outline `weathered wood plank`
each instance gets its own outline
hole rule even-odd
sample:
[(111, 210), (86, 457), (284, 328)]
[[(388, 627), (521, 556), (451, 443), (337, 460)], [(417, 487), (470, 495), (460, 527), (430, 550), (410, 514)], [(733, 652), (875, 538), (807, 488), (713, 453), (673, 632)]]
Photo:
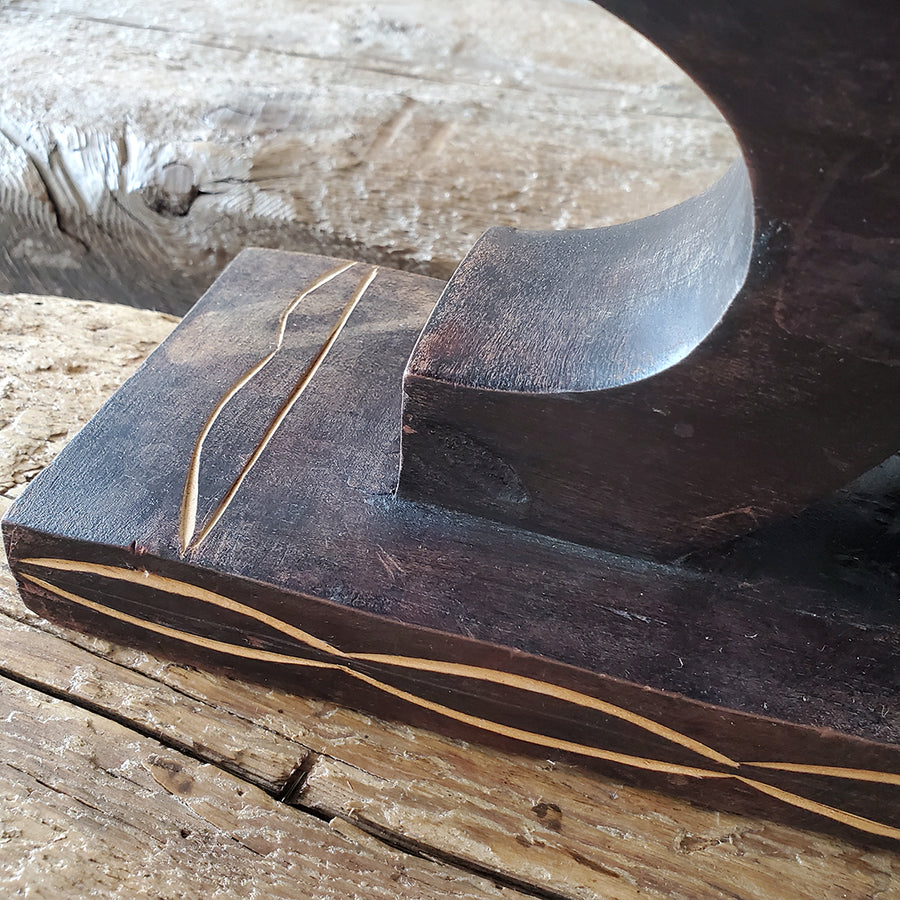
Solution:
[(501, 894), (489, 881), (394, 850), (372, 841), (360, 840), (272, 799), (265, 792), (211, 765), (195, 761), (108, 719), (0, 678), (0, 716), (5, 724), (0, 739), (0, 794), (5, 805), (0, 856), (0, 893), (66, 897), (95, 896), (138, 898), (264, 896), (283, 898), (386, 898), (495, 897)]
[(17, 490), (52, 460), (63, 446), (134, 370), (146, 355), (169, 334), (177, 320), (171, 316), (148, 312), (139, 313), (118, 305), (21, 295), (0, 297), (0, 495)]
[[(900, 890), (900, 854), (865, 850), (848, 843), (760, 820), (713, 813), (570, 766), (558, 765), (452, 741), (418, 729), (389, 723), (331, 704), (197, 672), (139, 652), (51, 626), (24, 609), (4, 565), (0, 579), (0, 616), (7, 673), (118, 717), (122, 747), (152, 745), (151, 734), (273, 789), (304, 758), (307, 765), (292, 802), (323, 817), (341, 816), (349, 834), (366, 843), (356, 827), (389, 842), (522, 884), (546, 895), (583, 898), (649, 897), (888, 897)], [(73, 863), (89, 845), (102, 848), (85, 856), (110, 859), (108, 872), (95, 864), (67, 895), (109, 888), (129, 897), (141, 887), (127, 875), (136, 858), (110, 844), (90, 844), (114, 825), (54, 791), (45, 795), (29, 775), (28, 787), (4, 792), (3, 829), (30, 835), (31, 844), (0, 849), (4, 867), (33, 848), (63, 836), (52, 848)], [(210, 843), (200, 864), (214, 884), (221, 873), (223, 845), (206, 836), (210, 826), (184, 823), (180, 804), (163, 809), (143, 803), (148, 794), (132, 792), (133, 816), (119, 830), (155, 811), (174, 842), (183, 826)], [(69, 750), (84, 757), (94, 745), (106, 753), (106, 725), (84, 744), (56, 727), (31, 729), (34, 742), (59, 747), (57, 757), (44, 759), (48, 775)], [(71, 331), (71, 347), (76, 348), (78, 331), (90, 331), (90, 315), (103, 315), (106, 308), (88, 305), (81, 326), (67, 328), (69, 305), (49, 301), (33, 310), (61, 332)], [(91, 372), (71, 371), (67, 390), (90, 404)], [(143, 836), (138, 847), (166, 867), (178, 848), (154, 849)], [(111, 368), (135, 351), (117, 338), (106, 352)], [(39, 347), (40, 330), (11, 341), (21, 347)], [(105, 782), (98, 782), (94, 795), (81, 798), (102, 809)], [(176, 750), (155, 748), (158, 757), (181, 759)], [(258, 740), (243, 757), (239, 744)], [(57, 873), (57, 888), (66, 897), (66, 886)], [(124, 311), (141, 323), (146, 313)], [(51, 394), (60, 390), (58, 383), (43, 388)], [(257, 877), (268, 878), (265, 860)], [(54, 363), (65, 371), (64, 353)], [(24, 388), (13, 385), (10, 401)], [(298, 841), (297, 859), (307, 852)]]
[(345, 256), (445, 277), (488, 226), (583, 227), (634, 218), (687, 198), (712, 182), (738, 153), (731, 132), (701, 93), (677, 68), (635, 33), (592, 4), (541, 0), (440, 3), (388, 0), (362, 6), (352, 1), (267, 4), (264, 8), (211, 0), (165, 0), (160, 4), (85, 2), (72, 9), (43, 0), (30, 0), (0, 7), (4, 93), (0, 103), (0, 233), (8, 234), (0, 259), (0, 289), (58, 293), (184, 311), (238, 250), (253, 245)]
[(534, 884), (550, 886), (557, 895), (574, 900), (636, 900), (640, 898), (779, 900), (783, 898), (874, 897), (900, 889), (900, 857), (890, 852), (870, 852), (835, 840), (748, 817), (716, 814), (570, 768), (506, 756), (465, 745), (433, 744), (431, 735), (419, 734), (413, 754), (406, 746), (402, 756), (384, 749), (390, 767), (380, 765), (381, 754), (343, 746), (340, 759), (323, 756), (316, 760), (296, 802), (327, 816), (343, 816), (378, 835), (386, 834), (402, 846), (437, 848), (460, 865), (488, 869)]
[[(97, 653), (78, 646), (71, 641), (4, 615), (0, 617), (0, 671), (59, 696), (64, 696), (107, 717), (120, 721), (171, 746), (211, 762), (276, 795), (284, 792), (294, 771), (308, 753), (305, 747), (225, 708), (186, 697), (164, 683)], [(16, 608), (10, 601), (14, 589), (7, 569), (0, 572), (0, 606)], [(153, 661), (162, 670), (166, 663)]]

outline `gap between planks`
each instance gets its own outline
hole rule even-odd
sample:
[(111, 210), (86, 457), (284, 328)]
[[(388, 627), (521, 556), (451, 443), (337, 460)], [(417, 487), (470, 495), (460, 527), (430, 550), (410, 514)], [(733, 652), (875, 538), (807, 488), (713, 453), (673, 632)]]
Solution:
[[(850, 897), (874, 896), (881, 884), (900, 884), (900, 854), (866, 851), (836, 840), (759, 820), (713, 813), (645, 791), (625, 787), (591, 772), (495, 752), (379, 721), (331, 704), (266, 692), (254, 686), (163, 663), (143, 654), (57, 628), (28, 612), (14, 593), (9, 571), (0, 566), (0, 638), (6, 645), (7, 669), (86, 708), (116, 712), (136, 735), (140, 726), (165, 745), (180, 748), (191, 735), (204, 735), (203, 745), (189, 744), (193, 757), (264, 785), (269, 797), (281, 796), (308, 815), (371, 835), (370, 840), (443, 862), (461, 873), (489, 873), (492, 880), (536, 897), (593, 898), (782, 898), (787, 883), (796, 897), (822, 897), (836, 884)], [(135, 707), (123, 702), (123, 688), (105, 697), (90, 694), (93, 687), (120, 683), (139, 693)], [(234, 759), (235, 748), (252, 753)]]
[(196, 762), (99, 715), (0, 678), (0, 706), (6, 726), (0, 737), (3, 754), (0, 777), (5, 804), (2, 852), (0, 856), (0, 889), (28, 892), (35, 887), (64, 896), (103, 895), (121, 897), (218, 897), (242, 894), (237, 885), (250, 887), (250, 896), (297, 898), (329, 897), (438, 898), (449, 896), (479, 900), (500, 895), (490, 881), (404, 854), (377, 842), (358, 840), (346, 830), (276, 801), (263, 791), (211, 765)]
[[(303, 754), (282, 785), (267, 785), (258, 778), (247, 777), (247, 772), (236, 764), (231, 764), (207, 747), (200, 749), (186, 742), (175, 739), (163, 730), (151, 727), (109, 706), (74, 695), (58, 684), (50, 684), (33, 674), (24, 674), (5, 664), (0, 664), (0, 676), (48, 699), (60, 701), (126, 728), (200, 764), (210, 765), (250, 786), (258, 787), (284, 807), (329, 825), (340, 834), (347, 836), (347, 829), (334, 821), (339, 818), (385, 848), (445, 867), (450, 871), (457, 869), (460, 875), (486, 879), (522, 895), (547, 900), (568, 900), (568, 895), (553, 892), (478, 864), (470, 864), (464, 859), (432, 846), (414, 841), (352, 816), (331, 813), (303, 803), (302, 796), (306, 780), (315, 765), (325, 755), (301, 744), (296, 744), (297, 751)], [(21, 629), (40, 634), (73, 648), (103, 666), (120, 668), (122, 676), (134, 678), (135, 672), (24, 620), (27, 616), (18, 617), (0, 611), (0, 635), (4, 636), (14, 622)], [(196, 703), (196, 699), (144, 674), (143, 678)], [(9, 576), (3, 571), (0, 575), (0, 591)], [(253, 728), (265, 728), (247, 720)], [(285, 741), (277, 732), (269, 732)], [(340, 764), (339, 760), (331, 758), (331, 762)], [(107, 673), (109, 677), (115, 678), (115, 673)]]

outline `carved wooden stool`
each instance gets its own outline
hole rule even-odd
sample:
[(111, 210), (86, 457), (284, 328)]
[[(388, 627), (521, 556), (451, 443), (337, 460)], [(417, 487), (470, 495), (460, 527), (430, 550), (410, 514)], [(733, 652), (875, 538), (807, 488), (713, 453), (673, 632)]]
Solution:
[(449, 283), (322, 257), (249, 249), (235, 261), (158, 350), (12, 508), (3, 524), (8, 556), (28, 604), (47, 617), (194, 664), (314, 694), (461, 735), (580, 761), (724, 808), (762, 812), (876, 841), (900, 839), (899, 588), (900, 404), (900, 139), (898, 11), (895, 5), (843, 0), (789, 4), (603, 0), (609, 7), (659, 45), (709, 93), (737, 132), (745, 156), (708, 192), (649, 219), (591, 231), (526, 233), (493, 228), (476, 244)]

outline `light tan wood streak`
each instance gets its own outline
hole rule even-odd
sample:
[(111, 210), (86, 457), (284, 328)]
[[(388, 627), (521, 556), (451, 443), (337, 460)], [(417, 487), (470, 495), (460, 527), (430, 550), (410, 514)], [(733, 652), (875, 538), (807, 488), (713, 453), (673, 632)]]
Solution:
[(310, 383), (340, 334), (356, 306), (376, 276), (379, 269), (375, 267), (361, 279), (354, 293), (342, 311), (331, 331), (298, 382), (294, 389), (269, 426), (255, 449), (224, 497), (216, 508), (207, 524), (190, 544), (188, 549), (198, 548), (218, 522), (234, 498), (242, 484), (293, 407)]
[(339, 671), (393, 696), (456, 721), (509, 738), (545, 748), (563, 751), (644, 770), (695, 778), (731, 778), (731, 773), (703, 769), (607, 751), (600, 748), (526, 731), (462, 712), (431, 701), (387, 684), (342, 664), (308, 659), (223, 642), (182, 631), (131, 615), (102, 605), (61, 588), (27, 573), (21, 573), (21, 577), (54, 595), (117, 620), (155, 633), (214, 651), (248, 659), (294, 666)]
[[(331, 655), (342, 656), (342, 652), (336, 647), (261, 611), (247, 606), (226, 596), (208, 590), (193, 584), (173, 579), (143, 570), (134, 570), (94, 563), (52, 558), (26, 558), (21, 563), (49, 569), (95, 575), (146, 586), (179, 596), (189, 597), (254, 619), (312, 648)], [(101, 607), (101, 611), (106, 611), (107, 607)]]
[(281, 620), (220, 594), (183, 582), (153, 573), (91, 563), (47, 558), (30, 558), (22, 562), (45, 568), (93, 574), (142, 585), (148, 585), (165, 592), (200, 600), (258, 621), (312, 648), (346, 660), (364, 661), (490, 682), (545, 696), (549, 696), (626, 721), (658, 736), (723, 764), (736, 767), (737, 763), (723, 754), (677, 731), (631, 711), (559, 685), (498, 670), (436, 660), (375, 654), (347, 653)]
[(347, 658), (359, 661), (364, 661), (490, 682), (545, 696), (549, 696), (569, 703), (600, 712), (633, 724), (666, 740), (684, 747), (715, 761), (736, 768), (738, 763), (721, 753), (677, 731), (631, 711), (588, 695), (551, 683), (499, 670), (429, 659), (376, 654), (351, 653)]
[(260, 661), (302, 666), (339, 670), (343, 668), (340, 664), (314, 660), (223, 642), (159, 624), (106, 606), (71, 592), (28, 573), (21, 573), (21, 577), (49, 592), (69, 601), (122, 622), (140, 627), (155, 633), (218, 652)]
[(900, 839), (900, 829), (871, 820), (803, 797), (768, 784), (750, 779), (736, 774), (732, 776), (748, 786), (791, 805), (822, 816), (869, 833), (894, 839)]
[(512, 739), (550, 749), (559, 750), (639, 769), (694, 778), (733, 778), (758, 791), (788, 804), (822, 816), (865, 832), (894, 839), (900, 839), (900, 829), (832, 807), (733, 772), (719, 772), (626, 755), (526, 731), (452, 709), (384, 683), (342, 664), (310, 660), (218, 641), (168, 627), (106, 607), (26, 573), (21, 573), (21, 577), (54, 595), (118, 620), (166, 636), (215, 651), (240, 657), (289, 665), (338, 671), (396, 697), (459, 722)]
[(844, 778), (854, 780), (895, 785), (900, 786), (900, 774), (851, 768), (779, 762), (741, 762), (740, 765), (771, 770)]
[(351, 268), (356, 263), (348, 262), (332, 268), (320, 276), (293, 298), (281, 315), (274, 349), (235, 381), (220, 399), (206, 421), (197, 440), (189, 465), (181, 504), (179, 524), (179, 539), (183, 554), (188, 547), (195, 532), (198, 500), (198, 489), (200, 465), (203, 446), (216, 420), (233, 397), (250, 381), (271, 362), (283, 345), (287, 323), (290, 315), (305, 298), (337, 276)]

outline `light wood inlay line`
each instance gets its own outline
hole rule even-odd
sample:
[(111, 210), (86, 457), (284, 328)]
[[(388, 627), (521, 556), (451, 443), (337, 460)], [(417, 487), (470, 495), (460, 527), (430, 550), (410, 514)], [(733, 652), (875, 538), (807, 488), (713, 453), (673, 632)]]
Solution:
[(774, 786), (735, 774), (731, 776), (744, 784), (772, 797), (797, 807), (869, 833), (894, 839), (900, 839), (900, 829), (871, 820), (837, 808), (816, 802)]
[(21, 573), (21, 577), (54, 595), (125, 623), (137, 626), (155, 633), (214, 651), (244, 658), (293, 666), (339, 671), (393, 696), (460, 722), (513, 739), (547, 748), (560, 750), (636, 768), (668, 774), (699, 778), (719, 778), (730, 777), (730, 773), (704, 769), (607, 751), (599, 748), (527, 731), (468, 714), (443, 705), (387, 684), (342, 664), (309, 659), (223, 642), (158, 624), (102, 605), (61, 588), (27, 573)]
[(877, 772), (852, 768), (779, 762), (742, 762), (741, 765), (765, 769), (842, 778), (853, 780), (890, 784), (900, 786), (900, 774)]
[(274, 349), (238, 378), (221, 397), (205, 423), (195, 446), (189, 465), (182, 500), (179, 519), (179, 541), (182, 553), (198, 547), (214, 528), (240, 488), (243, 482), (290, 411), (308, 385), (334, 344), (353, 310), (377, 274), (377, 266), (363, 277), (326, 338), (290, 395), (266, 430), (260, 441), (204, 527), (197, 533), (197, 515), (200, 469), (203, 446), (215, 422), (228, 403), (256, 376), (269, 364), (282, 347), (289, 317), (303, 299), (356, 264), (351, 262), (339, 265), (321, 275), (295, 297), (281, 314)]
[(201, 601), (254, 619), (312, 648), (330, 655), (343, 656), (342, 651), (330, 644), (288, 623), (225, 596), (193, 584), (173, 579), (143, 570), (136, 570), (94, 563), (54, 558), (25, 558), (20, 563), (47, 569), (94, 575), (154, 588), (164, 592)]
[[(223, 642), (169, 627), (116, 610), (63, 589), (28, 573), (19, 573), (21, 577), (51, 594), (122, 622), (213, 651), (254, 660), (340, 672), (393, 696), (456, 721), (505, 737), (550, 749), (559, 750), (640, 769), (695, 778), (734, 778), (749, 787), (788, 804), (871, 834), (900, 840), (900, 829), (821, 803), (732, 771), (716, 771), (612, 752), (600, 748), (530, 732), (476, 716), (434, 702), (376, 679), (343, 663), (315, 660)], [(470, 672), (479, 672), (498, 683), (533, 691), (531, 684), (551, 689), (553, 697), (566, 692), (589, 701), (595, 699), (549, 684), (501, 672), (438, 661), (370, 654), (348, 654), (280, 620), (197, 586), (145, 572), (70, 560), (31, 557), (20, 562), (44, 568), (98, 575), (150, 586), (163, 591), (193, 598), (253, 617), (314, 648), (348, 661), (380, 662), (440, 673), (476, 677)], [(728, 759), (730, 765), (849, 778), (885, 784), (900, 784), (900, 774), (791, 763), (734, 763)], [(654, 733), (665, 727), (641, 717), (636, 717), (655, 726)]]
[(555, 684), (503, 671), (437, 660), (378, 654), (348, 653), (288, 623), (220, 594), (183, 582), (153, 573), (91, 563), (48, 558), (31, 558), (21, 562), (43, 568), (90, 574), (147, 586), (179, 596), (186, 596), (253, 619), (311, 648), (342, 659), (388, 665), (415, 670), (475, 679), (558, 699), (629, 722), (663, 739), (691, 750), (702, 756), (732, 767), (739, 765), (723, 754), (673, 729), (631, 711), (599, 699)]
[(379, 654), (352, 653), (346, 655), (353, 660), (371, 662), (399, 667), (484, 681), (554, 698), (615, 717), (635, 725), (662, 738), (722, 764), (736, 768), (738, 763), (721, 753), (677, 731), (631, 711), (562, 686), (503, 671), (437, 660)]
[(180, 511), (179, 528), (179, 540), (183, 552), (187, 549), (195, 532), (198, 501), (198, 489), (200, 466), (204, 443), (220, 414), (234, 396), (261, 371), (269, 364), (282, 347), (289, 317), (301, 302), (315, 291), (355, 265), (352, 261), (332, 268), (316, 279), (290, 302), (280, 317), (275, 345), (273, 350), (240, 376), (222, 396), (205, 422), (198, 438), (189, 464)]
[(234, 498), (246, 477), (255, 465), (289, 413), (310, 383), (339, 336), (356, 306), (378, 273), (377, 267), (373, 267), (371, 271), (361, 279), (354, 293), (344, 308), (325, 341), (315, 355), (293, 390), (269, 426), (255, 449), (224, 497), (216, 508), (207, 524), (190, 544), (188, 549), (197, 549), (216, 525)]

